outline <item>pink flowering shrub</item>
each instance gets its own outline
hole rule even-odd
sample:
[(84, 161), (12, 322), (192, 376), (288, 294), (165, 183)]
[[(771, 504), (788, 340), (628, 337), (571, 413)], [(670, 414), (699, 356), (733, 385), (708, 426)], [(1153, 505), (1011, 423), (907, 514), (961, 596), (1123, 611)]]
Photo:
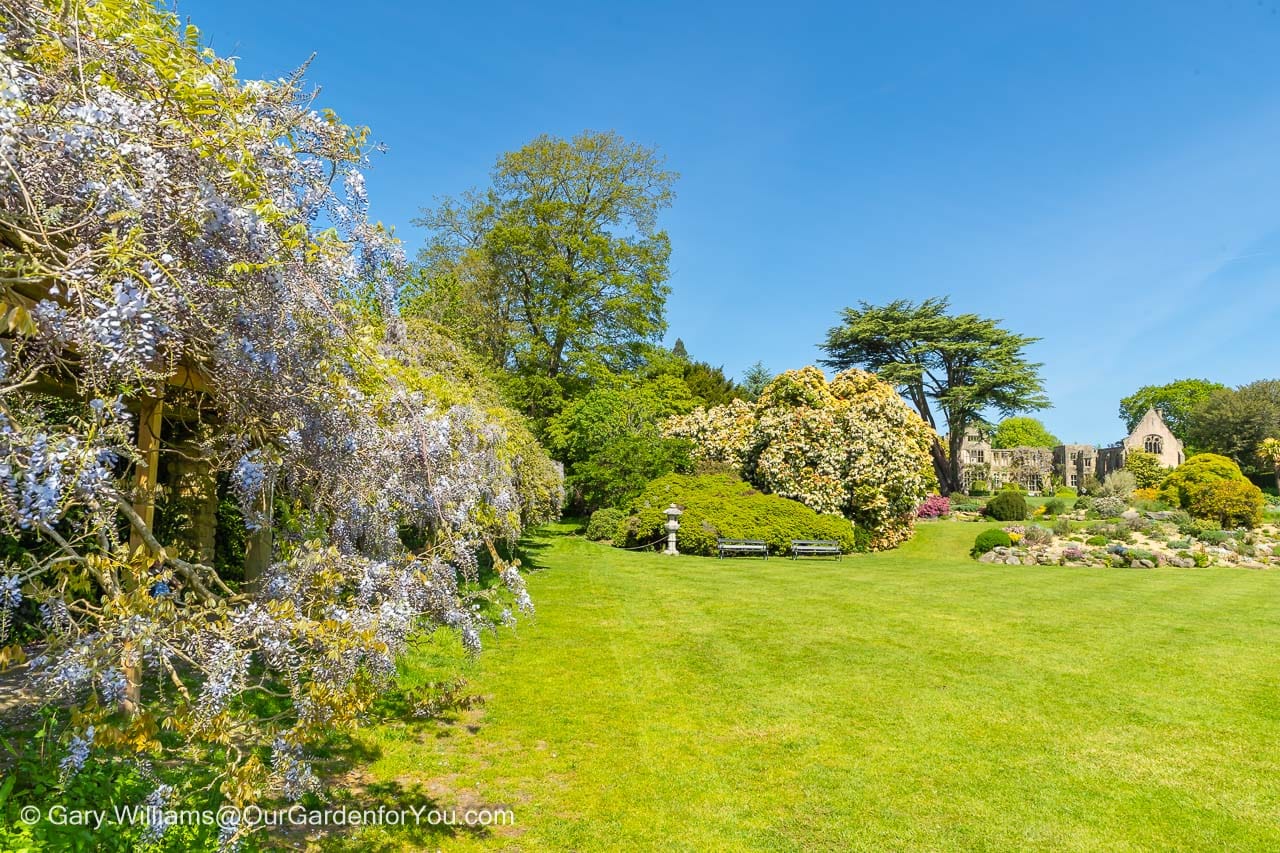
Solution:
[(950, 501), (948, 497), (939, 495), (931, 495), (918, 507), (917, 514), (918, 518), (934, 519), (943, 517), (950, 514), (951, 510)]

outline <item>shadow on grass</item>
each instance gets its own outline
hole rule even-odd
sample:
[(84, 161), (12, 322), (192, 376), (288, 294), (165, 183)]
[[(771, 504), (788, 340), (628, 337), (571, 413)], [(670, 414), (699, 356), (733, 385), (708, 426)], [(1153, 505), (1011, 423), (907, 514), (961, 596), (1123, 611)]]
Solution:
[[(422, 782), (394, 779), (372, 780), (361, 770), (384, 755), (378, 743), (345, 735), (335, 735), (324, 748), (316, 751), (315, 769), (323, 778), (328, 800), (308, 804), (313, 810), (331, 815), (359, 813), (359, 818), (342, 825), (281, 827), (272, 833), (275, 842), (289, 848), (328, 851), (388, 851), (437, 849), (445, 841), (462, 837), (482, 839), (492, 836), (491, 828), (466, 824), (467, 810), (506, 808), (442, 796)], [(377, 715), (404, 723), (398, 736), (413, 741), (454, 737), (461, 716), (450, 712), (428, 720), (414, 717), (412, 704), (398, 689), (385, 694), (378, 704)]]
[(464, 822), (464, 808), (444, 805), (421, 784), (403, 784), (396, 780), (370, 783), (347, 791), (330, 804), (329, 809), (358, 810), (369, 815), (393, 813), (399, 816), (394, 821), (378, 825), (371, 819), (367, 825), (347, 827), (328, 827), (307, 848), (327, 851), (388, 851), (437, 849), (443, 842), (465, 836), (478, 840), (492, 835), (488, 827), (470, 826)]
[(522, 569), (533, 572), (546, 570), (545, 553), (552, 547), (554, 539), (577, 535), (581, 532), (583, 525), (579, 519), (567, 519), (562, 521), (548, 524), (528, 531), (504, 557), (520, 559)]

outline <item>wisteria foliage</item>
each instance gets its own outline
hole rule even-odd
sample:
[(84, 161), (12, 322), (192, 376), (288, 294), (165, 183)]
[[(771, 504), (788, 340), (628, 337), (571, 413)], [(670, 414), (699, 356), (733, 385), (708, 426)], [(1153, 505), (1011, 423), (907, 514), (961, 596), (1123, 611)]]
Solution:
[(697, 410), (664, 422), (666, 434), (691, 440), (699, 458), (732, 464), (743, 477), (761, 489), (802, 502), (818, 512), (843, 515), (867, 532), (871, 549), (893, 548), (911, 535), (918, 505), (936, 488), (929, 451), (934, 433), (888, 384), (861, 370), (846, 370), (827, 382), (820, 369), (808, 367), (779, 375), (764, 390), (755, 404), (736, 400), (725, 406)]
[[(510, 414), (402, 381), (406, 345), (394, 305), (394, 283), (402, 261), (398, 243), (369, 217), (363, 174), (371, 149), (366, 132), (313, 107), (300, 79), (239, 82), (233, 64), (200, 47), (197, 34), (146, 0), (0, 0), (0, 333), (0, 523), (9, 534), (42, 543), (0, 571), (0, 642), (24, 600), (36, 605), (43, 634), (25, 668), (45, 699), (77, 708), (62, 769), (72, 774), (98, 749), (180, 751), (191, 759), (214, 747), (230, 756), (222, 791), (238, 802), (272, 792), (298, 796), (313, 784), (303, 756), (307, 742), (364, 714), (414, 632), (431, 625), (452, 626), (474, 650), (490, 626), (532, 606), (518, 568), (498, 559), (492, 543), (559, 512), (559, 474)], [(290, 495), (317, 522), (318, 536), (284, 551), (257, 584), (239, 590), (157, 538), (134, 509), (135, 438), (141, 402), (161, 395), (197, 412), (200, 453), (214, 473), (227, 471), (250, 531), (272, 525), (270, 496)], [(24, 401), (53, 386), (87, 403), (81, 416), (56, 424)], [(505, 593), (478, 587), (477, 551), (492, 553)], [(285, 711), (262, 720), (247, 709), (254, 694), (284, 702)], [(409, 554), (397, 533), (405, 525), (424, 531), (427, 548)], [(160, 717), (181, 739), (176, 747), (156, 733)], [(127, 529), (145, 539), (147, 548), (129, 551)]]

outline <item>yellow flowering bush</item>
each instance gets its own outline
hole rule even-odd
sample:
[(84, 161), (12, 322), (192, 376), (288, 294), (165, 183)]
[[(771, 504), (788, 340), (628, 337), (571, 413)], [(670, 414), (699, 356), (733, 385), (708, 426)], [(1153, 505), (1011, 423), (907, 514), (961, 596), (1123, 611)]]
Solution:
[(937, 488), (929, 450), (934, 433), (886, 382), (857, 369), (841, 372), (828, 383), (820, 369), (807, 367), (781, 374), (765, 388), (756, 404), (737, 400), (728, 405), (700, 410), (665, 421), (664, 432), (693, 441), (697, 458), (728, 463), (760, 489), (800, 501), (820, 513), (844, 515), (867, 534), (870, 549), (893, 548), (910, 536), (917, 506)]

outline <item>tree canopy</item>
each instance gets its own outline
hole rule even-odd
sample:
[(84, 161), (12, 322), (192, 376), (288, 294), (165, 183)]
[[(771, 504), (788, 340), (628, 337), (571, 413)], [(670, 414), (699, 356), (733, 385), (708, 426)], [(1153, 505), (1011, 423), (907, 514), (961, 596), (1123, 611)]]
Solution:
[(1000, 449), (1023, 447), (1053, 448), (1062, 443), (1051, 433), (1039, 419), (1024, 416), (1008, 418), (1001, 421), (991, 433), (991, 446)]
[[(1133, 476), (1135, 488), (1144, 489), (1154, 489), (1159, 487), (1167, 476), (1168, 472), (1160, 462), (1159, 456), (1148, 452), (1135, 450), (1126, 453), (1123, 470), (1127, 471)], [(1108, 480), (1115, 476), (1114, 473)]]
[(1266, 438), (1273, 437), (1280, 438), (1280, 380), (1260, 380), (1234, 389), (1220, 388), (1198, 403), (1188, 416), (1186, 428), (1189, 443), (1197, 450), (1218, 454), (1229, 458), (1242, 468), (1256, 473), (1273, 471), (1273, 463), (1260, 457), (1259, 450)]
[(844, 308), (841, 324), (830, 329), (822, 347), (829, 356), (822, 363), (841, 370), (860, 365), (895, 386), (936, 433), (946, 432), (946, 447), (941, 436), (934, 442), (932, 454), (940, 486), (945, 494), (961, 488), (959, 450), (967, 429), (984, 421), (984, 414), (990, 410), (1005, 416), (1049, 406), (1039, 375), (1040, 364), (1027, 360), (1024, 350), (1038, 339), (1009, 332), (997, 321), (970, 313), (952, 314), (947, 298), (929, 298), (920, 303), (900, 299), (880, 307), (862, 301), (857, 308)]
[[(400, 295), (410, 313), (421, 311), (442, 323), (461, 317), (479, 338), (478, 349), (518, 375), (547, 380), (582, 376), (601, 367), (617, 372), (633, 365), (640, 344), (656, 341), (665, 329), (669, 240), (657, 223), (658, 213), (672, 203), (676, 177), (655, 149), (632, 143), (611, 132), (585, 132), (569, 140), (545, 135), (498, 159), (489, 188), (443, 200), (416, 222), (430, 232), (414, 285)], [(524, 394), (534, 409), (547, 385), (534, 382)]]
[(689, 412), (697, 404), (688, 387), (678, 375), (660, 374), (653, 377), (609, 377), (573, 401), (547, 423), (546, 440), (553, 454), (565, 463), (568, 470), (566, 485), (573, 507), (588, 511), (601, 507), (618, 506), (638, 494), (649, 480), (690, 467), (688, 442), (663, 436), (658, 425), (666, 417)]
[(1192, 412), (1215, 392), (1227, 389), (1223, 384), (1204, 379), (1189, 378), (1178, 380), (1162, 385), (1146, 385), (1120, 401), (1120, 418), (1124, 421), (1126, 430), (1130, 432), (1135, 428), (1149, 409), (1153, 408), (1160, 413), (1172, 433), (1185, 443), (1189, 436), (1189, 422)]

